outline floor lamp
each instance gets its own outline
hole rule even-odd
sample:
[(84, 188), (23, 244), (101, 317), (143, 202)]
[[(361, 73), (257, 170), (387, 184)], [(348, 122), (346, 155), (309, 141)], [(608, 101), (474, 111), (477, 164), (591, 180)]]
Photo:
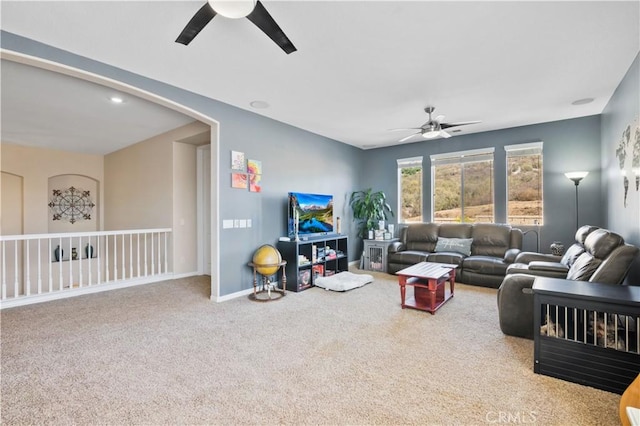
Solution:
[(578, 195), (578, 186), (581, 180), (587, 176), (589, 172), (583, 171), (576, 172), (571, 172), (565, 173), (565, 176), (571, 180), (575, 183), (575, 188), (576, 210), (576, 232), (579, 227), (579, 218), (578, 214), (579, 210)]

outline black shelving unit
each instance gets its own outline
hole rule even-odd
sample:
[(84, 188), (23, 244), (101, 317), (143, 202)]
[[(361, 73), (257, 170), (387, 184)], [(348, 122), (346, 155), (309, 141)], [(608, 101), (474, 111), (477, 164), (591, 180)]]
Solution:
[(344, 235), (334, 234), (321, 236), (299, 241), (279, 241), (276, 246), (287, 263), (285, 270), (287, 281), (287, 290), (297, 292), (305, 290), (313, 286), (315, 279), (319, 276), (327, 276), (348, 270), (348, 237)]

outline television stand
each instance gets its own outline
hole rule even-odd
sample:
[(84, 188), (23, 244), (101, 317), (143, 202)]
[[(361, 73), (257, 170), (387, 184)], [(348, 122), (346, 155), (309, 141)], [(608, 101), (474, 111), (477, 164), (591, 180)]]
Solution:
[(297, 292), (305, 290), (313, 286), (315, 279), (319, 276), (327, 276), (348, 270), (348, 236), (339, 234), (328, 234), (317, 236), (308, 236), (306, 240), (294, 241), (277, 241), (277, 247), (286, 263), (285, 272), (287, 281), (286, 290)]

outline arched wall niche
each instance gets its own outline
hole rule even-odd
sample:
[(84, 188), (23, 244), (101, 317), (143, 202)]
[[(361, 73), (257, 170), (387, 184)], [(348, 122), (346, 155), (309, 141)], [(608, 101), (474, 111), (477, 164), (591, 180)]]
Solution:
[(100, 220), (99, 216), (100, 208), (100, 182), (92, 177), (75, 174), (62, 174), (49, 177), (48, 182), (48, 226), (48, 233), (77, 232), (91, 232), (100, 230)]

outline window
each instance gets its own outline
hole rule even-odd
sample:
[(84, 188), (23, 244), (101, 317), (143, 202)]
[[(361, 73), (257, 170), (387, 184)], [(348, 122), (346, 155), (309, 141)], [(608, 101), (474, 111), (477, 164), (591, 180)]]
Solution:
[(397, 160), (398, 166), (398, 192), (399, 196), (398, 215), (398, 219), (399, 223), (423, 222), (422, 207), (422, 181), (423, 169), (422, 164), (423, 156), (410, 158)]
[(455, 222), (494, 222), (493, 148), (484, 149), (434, 155), (431, 156), (432, 165), (433, 221), (438, 223)]
[(506, 165), (507, 179), (507, 222), (514, 225), (543, 225), (543, 167), (542, 142), (505, 146), (507, 166)]

